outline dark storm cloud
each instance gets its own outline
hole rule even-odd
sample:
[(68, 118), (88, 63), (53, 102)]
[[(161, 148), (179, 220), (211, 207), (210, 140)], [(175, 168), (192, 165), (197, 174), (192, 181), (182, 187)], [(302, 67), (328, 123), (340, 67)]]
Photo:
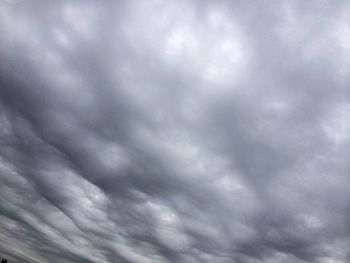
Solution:
[(348, 93), (350, 65), (350, 5), (345, 1), (147, 1), (9, 1), (1, 1), (0, 17), (1, 55), (0, 160), (0, 253), (14, 262), (187, 262), (310, 262), (331, 263), (348, 262), (350, 254), (349, 207), (350, 195), (347, 190), (349, 181), (350, 105)]

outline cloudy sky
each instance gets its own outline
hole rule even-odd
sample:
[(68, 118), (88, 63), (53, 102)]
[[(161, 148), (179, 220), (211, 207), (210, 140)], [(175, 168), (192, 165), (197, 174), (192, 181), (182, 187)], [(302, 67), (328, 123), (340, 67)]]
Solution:
[(83, 1), (1, 0), (0, 8), (0, 256), (7, 256), (11, 263), (78, 262), (133, 263), (347, 263), (350, 259), (350, 2), (346, 0), (292, 0), (233, 1), (167, 0)]

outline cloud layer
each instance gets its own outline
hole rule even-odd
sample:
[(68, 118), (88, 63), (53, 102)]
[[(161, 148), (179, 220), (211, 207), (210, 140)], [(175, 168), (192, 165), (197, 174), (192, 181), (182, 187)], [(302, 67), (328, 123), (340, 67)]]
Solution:
[(298, 263), (306, 262), (343, 263), (350, 261), (350, 165), (350, 5), (348, 1), (169, 1), (29, 1), (9, 0), (0, 2), (0, 180), (0, 254), (5, 255), (13, 262), (112, 262), (153, 263), (179, 262)]

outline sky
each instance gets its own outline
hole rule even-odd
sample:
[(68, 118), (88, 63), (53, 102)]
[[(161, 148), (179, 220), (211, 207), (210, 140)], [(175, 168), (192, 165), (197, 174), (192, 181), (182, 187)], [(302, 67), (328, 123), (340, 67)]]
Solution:
[(10, 263), (81, 263), (181, 263), (346, 263), (350, 260), (350, 2), (346, 0), (260, 0), (212, 0), (163, 0), (87, 1), (1, 0), (0, 9), (0, 256), (6, 256)]

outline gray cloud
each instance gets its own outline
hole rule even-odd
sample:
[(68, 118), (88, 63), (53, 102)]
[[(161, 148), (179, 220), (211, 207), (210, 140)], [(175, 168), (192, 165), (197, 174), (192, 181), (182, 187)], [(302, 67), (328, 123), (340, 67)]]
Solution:
[(239, 262), (244, 263), (267, 262), (301, 262), (339, 263), (348, 262), (350, 257), (349, 190), (350, 105), (348, 88), (350, 81), (350, 5), (345, 1), (117, 1), (27, 1), (9, 0), (0, 2), (0, 79), (1, 83), (0, 94), (0, 254), (8, 257), (11, 262), (188, 262)]

